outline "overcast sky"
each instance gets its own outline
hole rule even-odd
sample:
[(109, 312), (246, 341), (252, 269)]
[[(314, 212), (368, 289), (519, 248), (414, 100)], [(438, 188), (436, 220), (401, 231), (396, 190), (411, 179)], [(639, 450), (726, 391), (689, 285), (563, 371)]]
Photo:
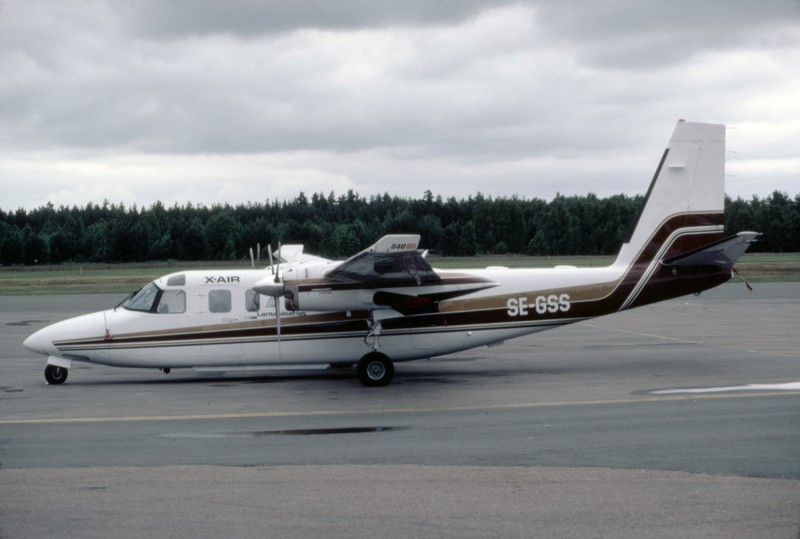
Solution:
[(311, 2), (304, 0), (179, 1), (111, 0), (0, 0), (0, 207), (4, 209), (110, 202), (131, 205), (243, 202), (294, 198), (300, 192), (384, 194), (419, 198), (427, 188), (445, 198), (475, 194), (551, 198), (556, 194), (644, 194), (677, 119), (728, 124), (727, 193), (735, 197), (765, 196), (776, 190), (800, 194), (800, 0), (551, 1), (349, 0)]

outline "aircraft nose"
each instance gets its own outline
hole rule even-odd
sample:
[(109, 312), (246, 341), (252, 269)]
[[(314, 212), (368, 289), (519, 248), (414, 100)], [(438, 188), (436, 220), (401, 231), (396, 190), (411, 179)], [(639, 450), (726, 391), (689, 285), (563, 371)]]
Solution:
[(83, 339), (102, 338), (106, 330), (104, 312), (97, 312), (54, 323), (30, 335), (23, 343), (26, 348), (37, 353), (50, 356), (62, 356), (55, 344), (65, 339)]
[(44, 328), (30, 335), (23, 343), (24, 347), (34, 352), (45, 355), (50, 355), (48, 349), (52, 347), (52, 341), (49, 335), (51, 333), (48, 328)]

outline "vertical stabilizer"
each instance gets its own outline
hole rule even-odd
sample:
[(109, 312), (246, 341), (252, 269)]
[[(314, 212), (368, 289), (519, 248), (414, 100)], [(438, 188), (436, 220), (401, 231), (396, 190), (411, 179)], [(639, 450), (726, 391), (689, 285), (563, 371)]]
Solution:
[(666, 243), (673, 244), (676, 235), (705, 235), (709, 233), (722, 234), (724, 197), (725, 125), (711, 124), (678, 121), (653, 179), (643, 206), (629, 241), (623, 245), (614, 265), (629, 266), (641, 258), (643, 254)]

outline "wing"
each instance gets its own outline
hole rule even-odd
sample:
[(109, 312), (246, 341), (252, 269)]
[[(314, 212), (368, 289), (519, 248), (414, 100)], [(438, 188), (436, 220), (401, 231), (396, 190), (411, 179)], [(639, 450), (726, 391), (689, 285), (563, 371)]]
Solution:
[(326, 274), (327, 278), (335, 280), (355, 281), (367, 287), (373, 287), (382, 285), (394, 287), (437, 283), (441, 280), (417, 249), (420, 235), (391, 235), (382, 237), (377, 243), (338, 265)]
[(391, 308), (405, 315), (436, 311), (438, 302), (498, 285), (493, 281), (467, 274), (454, 274), (440, 275), (428, 264), (423, 255), (418, 249), (420, 235), (389, 235), (382, 238), (375, 244), (338, 265), (329, 268), (317, 279), (286, 280), (286, 296), (297, 309), (308, 310), (354, 310)]

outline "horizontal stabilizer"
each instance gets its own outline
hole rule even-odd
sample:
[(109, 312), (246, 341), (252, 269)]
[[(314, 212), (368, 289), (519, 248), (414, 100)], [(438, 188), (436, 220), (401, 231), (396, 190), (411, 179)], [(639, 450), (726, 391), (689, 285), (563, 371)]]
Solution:
[(704, 265), (731, 266), (743, 255), (759, 234), (755, 232), (741, 232), (736, 235), (725, 238), (719, 241), (669, 259), (662, 261), (662, 265), (673, 267), (700, 266)]

